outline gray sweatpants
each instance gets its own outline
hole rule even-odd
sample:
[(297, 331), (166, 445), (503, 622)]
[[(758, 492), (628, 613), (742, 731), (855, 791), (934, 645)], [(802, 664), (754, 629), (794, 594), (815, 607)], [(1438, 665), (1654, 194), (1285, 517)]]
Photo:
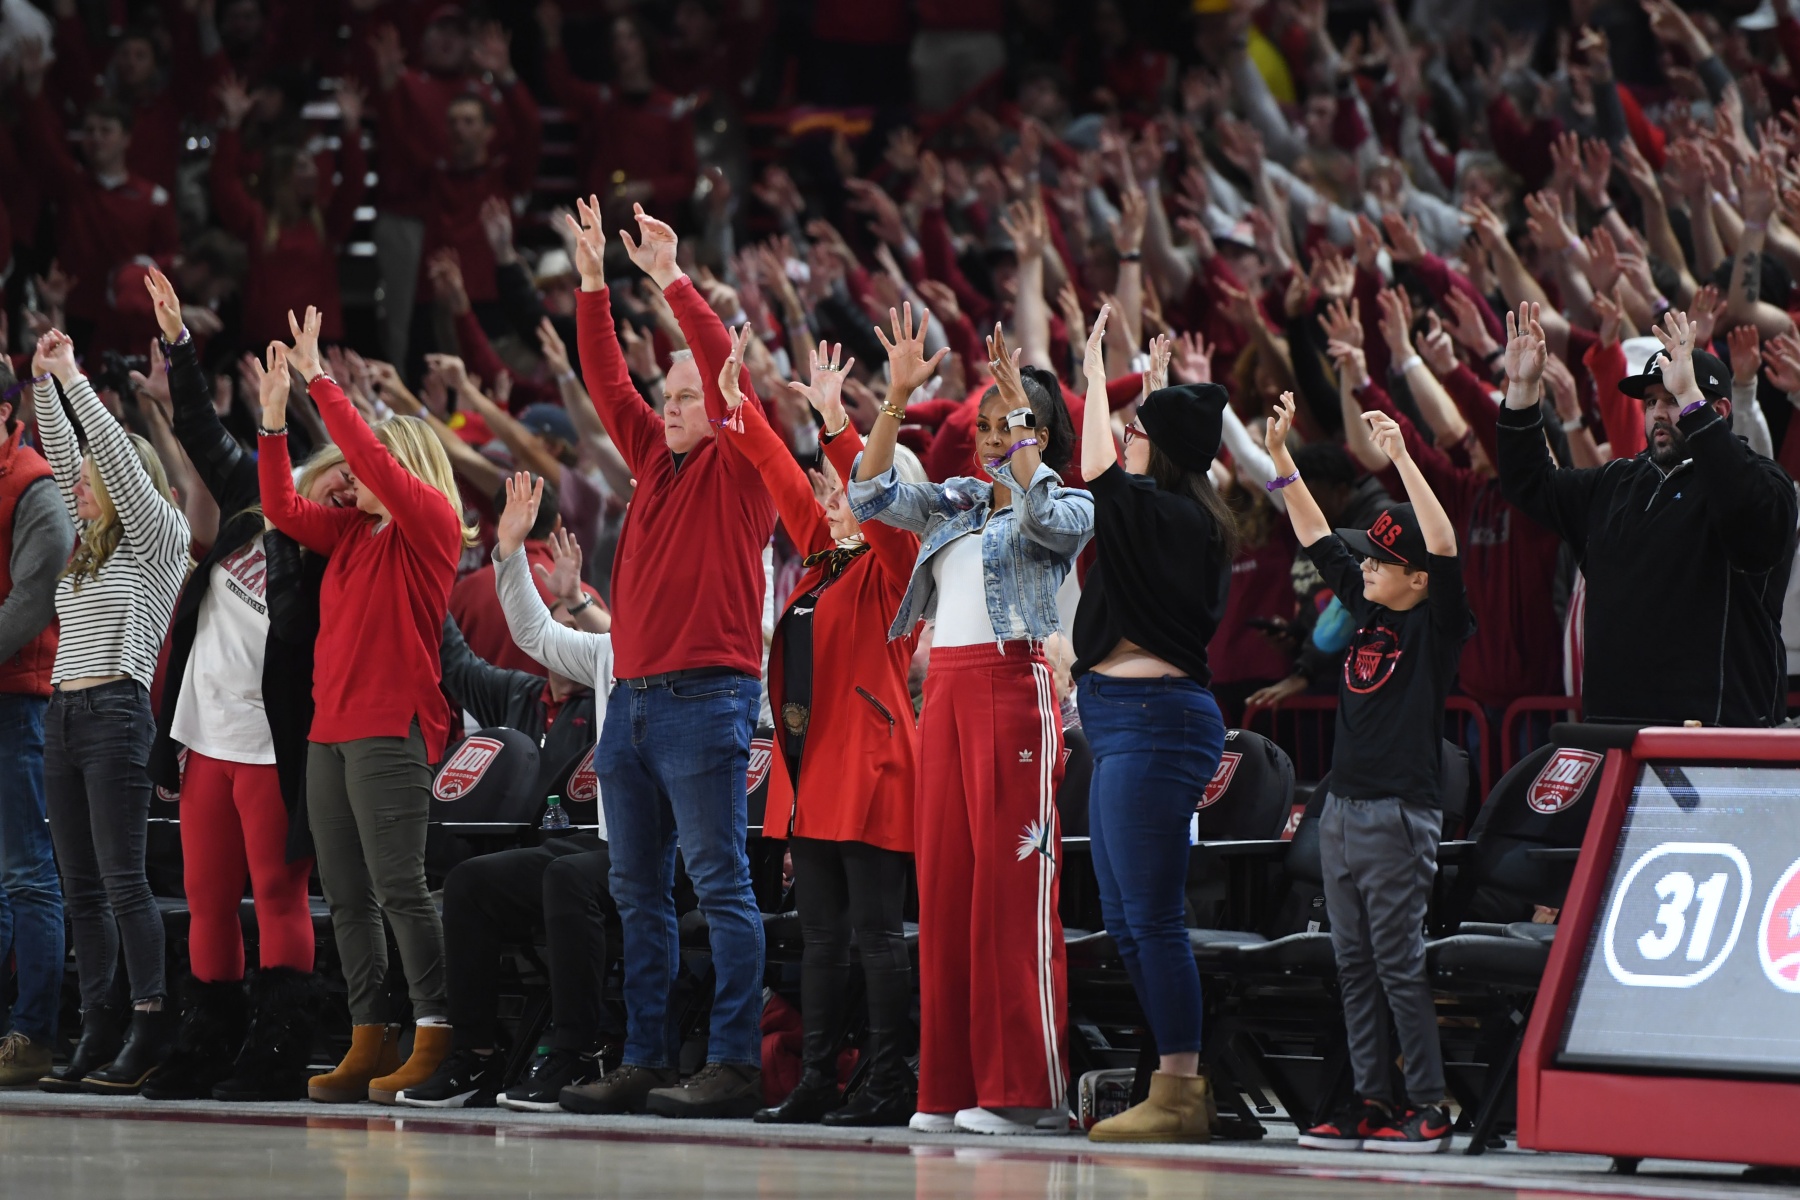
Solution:
[(423, 864), (432, 772), (416, 723), (408, 738), (373, 737), (335, 744), (309, 745), (307, 788), (308, 812), (319, 871), (348, 988), (351, 1017), (355, 1024), (378, 1024), (392, 1019), (381, 1006), (381, 989), (387, 966), (387, 945), (383, 917), (392, 925), (408, 983), (414, 1019), (447, 1016), (443, 936), (439, 915), (428, 890)]
[(1323, 884), (1345, 1016), (1349, 1054), (1357, 1095), (1393, 1104), (1388, 1073), (1392, 1059), (1388, 1031), (1390, 1011), (1400, 1040), (1409, 1103), (1416, 1107), (1441, 1103), (1446, 1089), (1434, 1000), (1426, 974), (1423, 930), (1434, 876), (1442, 816), (1439, 810), (1394, 799), (1349, 800), (1328, 794), (1319, 820)]

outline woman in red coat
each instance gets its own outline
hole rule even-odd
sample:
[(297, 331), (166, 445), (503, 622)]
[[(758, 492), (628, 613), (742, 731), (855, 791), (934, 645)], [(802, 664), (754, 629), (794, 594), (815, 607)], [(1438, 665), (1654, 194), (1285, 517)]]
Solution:
[[(769, 657), (769, 698), (779, 731), (775, 769), (787, 778), (772, 780), (764, 831), (789, 840), (804, 946), (802, 988), (804, 1074), (784, 1103), (756, 1114), (757, 1122), (904, 1126), (912, 1115), (917, 1087), (899, 1045), (899, 1030), (911, 1007), (911, 965), (901, 921), (913, 840), (915, 731), (906, 679), (917, 636), (886, 640), (918, 555), (918, 537), (889, 526), (858, 527), (838, 480), (849, 477), (862, 445), (839, 396), (848, 364), (838, 368), (839, 346), (814, 354), (810, 387), (792, 383), (821, 414), (830, 493), (821, 507), (808, 478), (756, 403), (744, 404), (738, 378), (751, 328), (736, 333), (719, 385), (733, 416), (720, 435), (734, 438), (762, 474), (788, 534), (805, 556), (806, 569), (776, 626)], [(849, 950), (853, 934), (864, 973), (869, 1011), (869, 1081), (850, 1104), (842, 1106), (835, 1074), (850, 974)]]

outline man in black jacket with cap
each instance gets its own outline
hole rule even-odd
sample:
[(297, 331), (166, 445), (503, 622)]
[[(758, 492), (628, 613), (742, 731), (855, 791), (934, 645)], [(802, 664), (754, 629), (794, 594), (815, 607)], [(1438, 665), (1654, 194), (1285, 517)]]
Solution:
[(1783, 595), (1794, 554), (1797, 508), (1794, 484), (1777, 463), (1758, 455), (1730, 431), (1731, 373), (1714, 355), (1695, 348), (1694, 326), (1678, 311), (1653, 331), (1664, 347), (1620, 389), (1643, 402), (1648, 446), (1640, 455), (1584, 470), (1556, 469), (1546, 448), (1538, 401), (1546, 351), (1534, 304), (1508, 314), (1507, 395), (1499, 420), (1499, 474), (1507, 499), (1560, 535), (1575, 553), (1588, 582), (1582, 705), (1588, 720), (1678, 725), (1689, 720), (1720, 726), (1769, 727), (1785, 719), (1786, 657), (1779, 627)]

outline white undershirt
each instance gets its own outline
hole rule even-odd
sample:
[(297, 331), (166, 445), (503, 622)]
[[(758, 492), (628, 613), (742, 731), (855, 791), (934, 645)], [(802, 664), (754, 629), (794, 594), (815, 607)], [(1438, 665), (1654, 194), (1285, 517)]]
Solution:
[(987, 608), (982, 552), (983, 537), (979, 530), (957, 538), (941, 549), (932, 560), (933, 578), (937, 594), (936, 620), (932, 643), (935, 648), (995, 643), (997, 639)]
[(276, 760), (263, 697), (263, 676), (269, 627), (266, 593), (266, 558), (261, 534), (254, 540), (213, 567), (198, 613), (197, 627), (171, 729), (173, 739), (192, 750), (218, 760), (238, 763), (273, 764)]

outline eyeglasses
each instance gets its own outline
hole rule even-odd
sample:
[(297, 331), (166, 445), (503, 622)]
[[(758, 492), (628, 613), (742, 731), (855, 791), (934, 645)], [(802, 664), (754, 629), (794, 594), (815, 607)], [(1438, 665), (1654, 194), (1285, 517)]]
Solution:
[(1123, 439), (1124, 446), (1129, 447), (1134, 441), (1139, 439), (1148, 440), (1148, 434), (1141, 426), (1134, 422), (1125, 427)]

